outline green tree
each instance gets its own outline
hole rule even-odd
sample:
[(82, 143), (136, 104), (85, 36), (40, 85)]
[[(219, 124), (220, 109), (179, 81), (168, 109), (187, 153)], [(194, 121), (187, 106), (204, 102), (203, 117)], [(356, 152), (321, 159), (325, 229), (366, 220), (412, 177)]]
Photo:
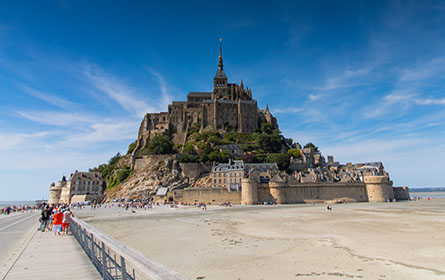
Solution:
[(148, 150), (150, 154), (170, 154), (174, 153), (173, 144), (173, 143), (168, 136), (164, 135), (155, 135), (151, 140), (148, 145)]
[(182, 153), (178, 155), (178, 161), (181, 163), (192, 163), (199, 162), (199, 157), (198, 155), (194, 155)]
[(111, 158), (108, 163), (109, 165), (113, 165), (117, 163), (120, 159), (121, 158), (121, 154), (119, 152)]
[(263, 133), (256, 138), (256, 142), (258, 146), (258, 148), (264, 150), (265, 152), (272, 153), (276, 153), (281, 151), (282, 143), (280, 137), (276, 135), (272, 135)]
[(304, 147), (305, 148), (313, 148), (315, 152), (319, 152), (319, 150), (317, 146), (316, 146), (311, 142), (307, 143)]
[(210, 153), (208, 157), (210, 161), (213, 161), (221, 163), (226, 163), (230, 159), (230, 155), (225, 151), (221, 152), (218, 151), (214, 151)]
[(287, 151), (289, 155), (295, 158), (299, 158), (301, 155), (300, 150), (295, 148), (291, 148), (293, 149), (290, 149)]
[(117, 181), (120, 183), (122, 182), (131, 175), (132, 171), (133, 170), (129, 167), (127, 166), (123, 166), (125, 167), (123, 168), (117, 172), (116, 177), (117, 177)]
[(188, 143), (186, 144), (185, 144), (183, 149), (182, 152), (182, 153), (186, 154), (195, 155), (197, 154), (195, 149), (194, 146), (189, 143)]
[(127, 155), (132, 153), (136, 147), (136, 141), (131, 143), (130, 143), (128, 147)]
[(261, 132), (263, 132), (267, 134), (272, 134), (273, 132), (273, 127), (270, 123), (266, 122), (263, 122), (261, 125)]
[(272, 153), (267, 156), (266, 161), (270, 163), (276, 163), (279, 169), (282, 170), (288, 170), (290, 164), (289, 157), (287, 154), (281, 153)]
[(118, 185), (123, 182), (130, 176), (133, 174), (133, 169), (127, 166), (124, 166), (123, 168), (118, 171), (117, 172), (115, 175), (110, 178), (108, 186), (108, 189), (113, 188), (113, 187)]

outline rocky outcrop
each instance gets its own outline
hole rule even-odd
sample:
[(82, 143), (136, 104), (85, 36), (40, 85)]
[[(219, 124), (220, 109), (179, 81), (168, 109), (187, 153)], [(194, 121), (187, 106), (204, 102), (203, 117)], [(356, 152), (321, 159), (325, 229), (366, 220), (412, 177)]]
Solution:
[(204, 187), (210, 184), (210, 179), (208, 175), (210, 167), (204, 164), (188, 163), (179, 163), (175, 154), (167, 156), (156, 156), (144, 158), (143, 165), (141, 160), (132, 175), (119, 185), (106, 192), (107, 197), (105, 201), (110, 201), (116, 198), (129, 198), (133, 199), (137, 198), (146, 199), (154, 196), (159, 187), (167, 187), (171, 190), (176, 189), (182, 189), (190, 187)]

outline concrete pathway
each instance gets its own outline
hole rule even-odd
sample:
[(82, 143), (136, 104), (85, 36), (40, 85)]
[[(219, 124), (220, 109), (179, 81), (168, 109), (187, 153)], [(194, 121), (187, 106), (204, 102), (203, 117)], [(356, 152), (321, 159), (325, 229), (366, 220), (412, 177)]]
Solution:
[(20, 214), (7, 216), (7, 218), (3, 217), (0, 220), (0, 279), (2, 279), (10, 269), (34, 235), (38, 227), (38, 221), (39, 213), (27, 213), (25, 214)]
[(83, 279), (87, 280), (92, 279), (102, 279), (96, 269), (93, 265), (76, 240), (73, 235), (60, 236), (56, 236), (51, 232), (43, 232), (37, 231), (12, 267), (3, 279), (13, 280), (30, 279)]

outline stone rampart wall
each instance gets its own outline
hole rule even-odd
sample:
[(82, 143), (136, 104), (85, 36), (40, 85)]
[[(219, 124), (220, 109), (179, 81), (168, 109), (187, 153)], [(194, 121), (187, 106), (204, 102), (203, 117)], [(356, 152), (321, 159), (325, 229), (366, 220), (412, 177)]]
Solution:
[(291, 185), (281, 184), (282, 183), (277, 184), (272, 182), (268, 185), (258, 185), (258, 202), (273, 202), (281, 204), (304, 203), (310, 201), (326, 201), (340, 199), (346, 199), (351, 201), (364, 202), (368, 201), (366, 187), (364, 183), (307, 183)]
[(408, 187), (393, 187), (394, 196), (396, 200), (409, 200), (410, 198), (409, 191)]
[(188, 189), (184, 189), (182, 196), (181, 202), (188, 203), (203, 202), (209, 204), (217, 204), (221, 202), (230, 202), (233, 204), (241, 204), (241, 191), (234, 191), (230, 192), (225, 188), (190, 188)]

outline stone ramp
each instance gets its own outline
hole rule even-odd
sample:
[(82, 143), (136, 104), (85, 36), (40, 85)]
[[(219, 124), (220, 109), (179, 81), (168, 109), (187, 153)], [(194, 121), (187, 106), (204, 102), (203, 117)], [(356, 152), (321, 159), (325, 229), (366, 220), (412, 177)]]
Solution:
[(92, 279), (102, 279), (96, 269), (90, 261), (88, 257), (82, 249), (72, 234), (66, 235), (56, 236), (51, 232), (42, 232), (38, 231), (31, 240), (5, 277), (4, 279), (10, 280), (33, 279), (83, 279), (87, 280)]

